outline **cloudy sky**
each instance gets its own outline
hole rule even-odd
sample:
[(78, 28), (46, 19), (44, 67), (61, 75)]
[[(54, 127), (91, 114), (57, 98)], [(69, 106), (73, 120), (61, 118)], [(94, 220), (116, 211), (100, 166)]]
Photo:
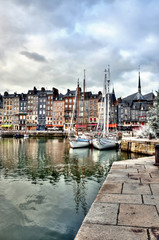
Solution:
[(138, 70), (139, 64), (141, 71), (141, 85), (143, 94), (159, 89), (159, 0), (50, 0), (0, 0), (0, 94), (7, 90), (11, 93), (16, 92), (21, 93), (33, 88), (35, 85), (39, 90), (42, 86), (49, 90), (53, 87), (58, 88), (62, 93), (66, 93), (66, 89), (75, 90), (78, 77), (82, 87), (83, 75), (84, 69), (86, 69), (86, 84), (87, 90), (96, 93), (103, 88), (104, 70), (109, 64), (111, 71), (111, 88), (114, 87), (117, 97), (123, 97), (128, 95), (137, 91), (138, 79)]

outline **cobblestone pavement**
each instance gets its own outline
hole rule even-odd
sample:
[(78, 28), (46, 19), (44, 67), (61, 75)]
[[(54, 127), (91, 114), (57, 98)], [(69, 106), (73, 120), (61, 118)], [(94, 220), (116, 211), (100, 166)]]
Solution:
[(83, 222), (81, 227), (76, 235), (75, 240), (116, 240), (158, 240), (159, 238), (159, 166), (154, 166), (155, 160), (155, 156), (147, 157), (136, 159), (114, 162), (111, 169), (96, 198)]

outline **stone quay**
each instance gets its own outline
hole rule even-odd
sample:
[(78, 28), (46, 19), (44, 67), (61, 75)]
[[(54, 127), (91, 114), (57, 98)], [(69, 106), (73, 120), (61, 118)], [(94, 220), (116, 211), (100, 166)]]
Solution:
[(145, 139), (140, 139), (133, 137), (123, 137), (121, 141), (121, 150), (125, 151), (130, 152), (138, 153), (146, 155), (155, 155), (155, 147), (158, 143), (159, 145), (159, 139), (151, 139), (153, 140)]
[(159, 166), (154, 166), (155, 160), (155, 156), (141, 158), (114, 162), (109, 173), (89, 211), (84, 220), (75, 238), (75, 240), (126, 240), (155, 240), (159, 239)]

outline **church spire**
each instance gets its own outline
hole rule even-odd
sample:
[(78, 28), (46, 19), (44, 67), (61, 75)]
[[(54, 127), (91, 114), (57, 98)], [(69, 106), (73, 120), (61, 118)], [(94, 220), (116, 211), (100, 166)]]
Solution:
[(138, 85), (138, 93), (142, 94), (141, 93), (141, 87), (140, 74), (140, 64), (139, 67), (139, 72)]

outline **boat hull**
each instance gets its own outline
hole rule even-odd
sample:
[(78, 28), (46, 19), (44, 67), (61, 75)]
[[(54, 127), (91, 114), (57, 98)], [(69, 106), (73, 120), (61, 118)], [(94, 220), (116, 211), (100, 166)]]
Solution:
[(89, 147), (90, 143), (88, 140), (80, 140), (76, 139), (78, 140), (70, 140), (70, 147), (73, 148), (80, 148)]
[(118, 147), (118, 143), (117, 145), (116, 141), (110, 139), (104, 138), (97, 138), (92, 140), (93, 147), (99, 150), (112, 149), (116, 149)]

